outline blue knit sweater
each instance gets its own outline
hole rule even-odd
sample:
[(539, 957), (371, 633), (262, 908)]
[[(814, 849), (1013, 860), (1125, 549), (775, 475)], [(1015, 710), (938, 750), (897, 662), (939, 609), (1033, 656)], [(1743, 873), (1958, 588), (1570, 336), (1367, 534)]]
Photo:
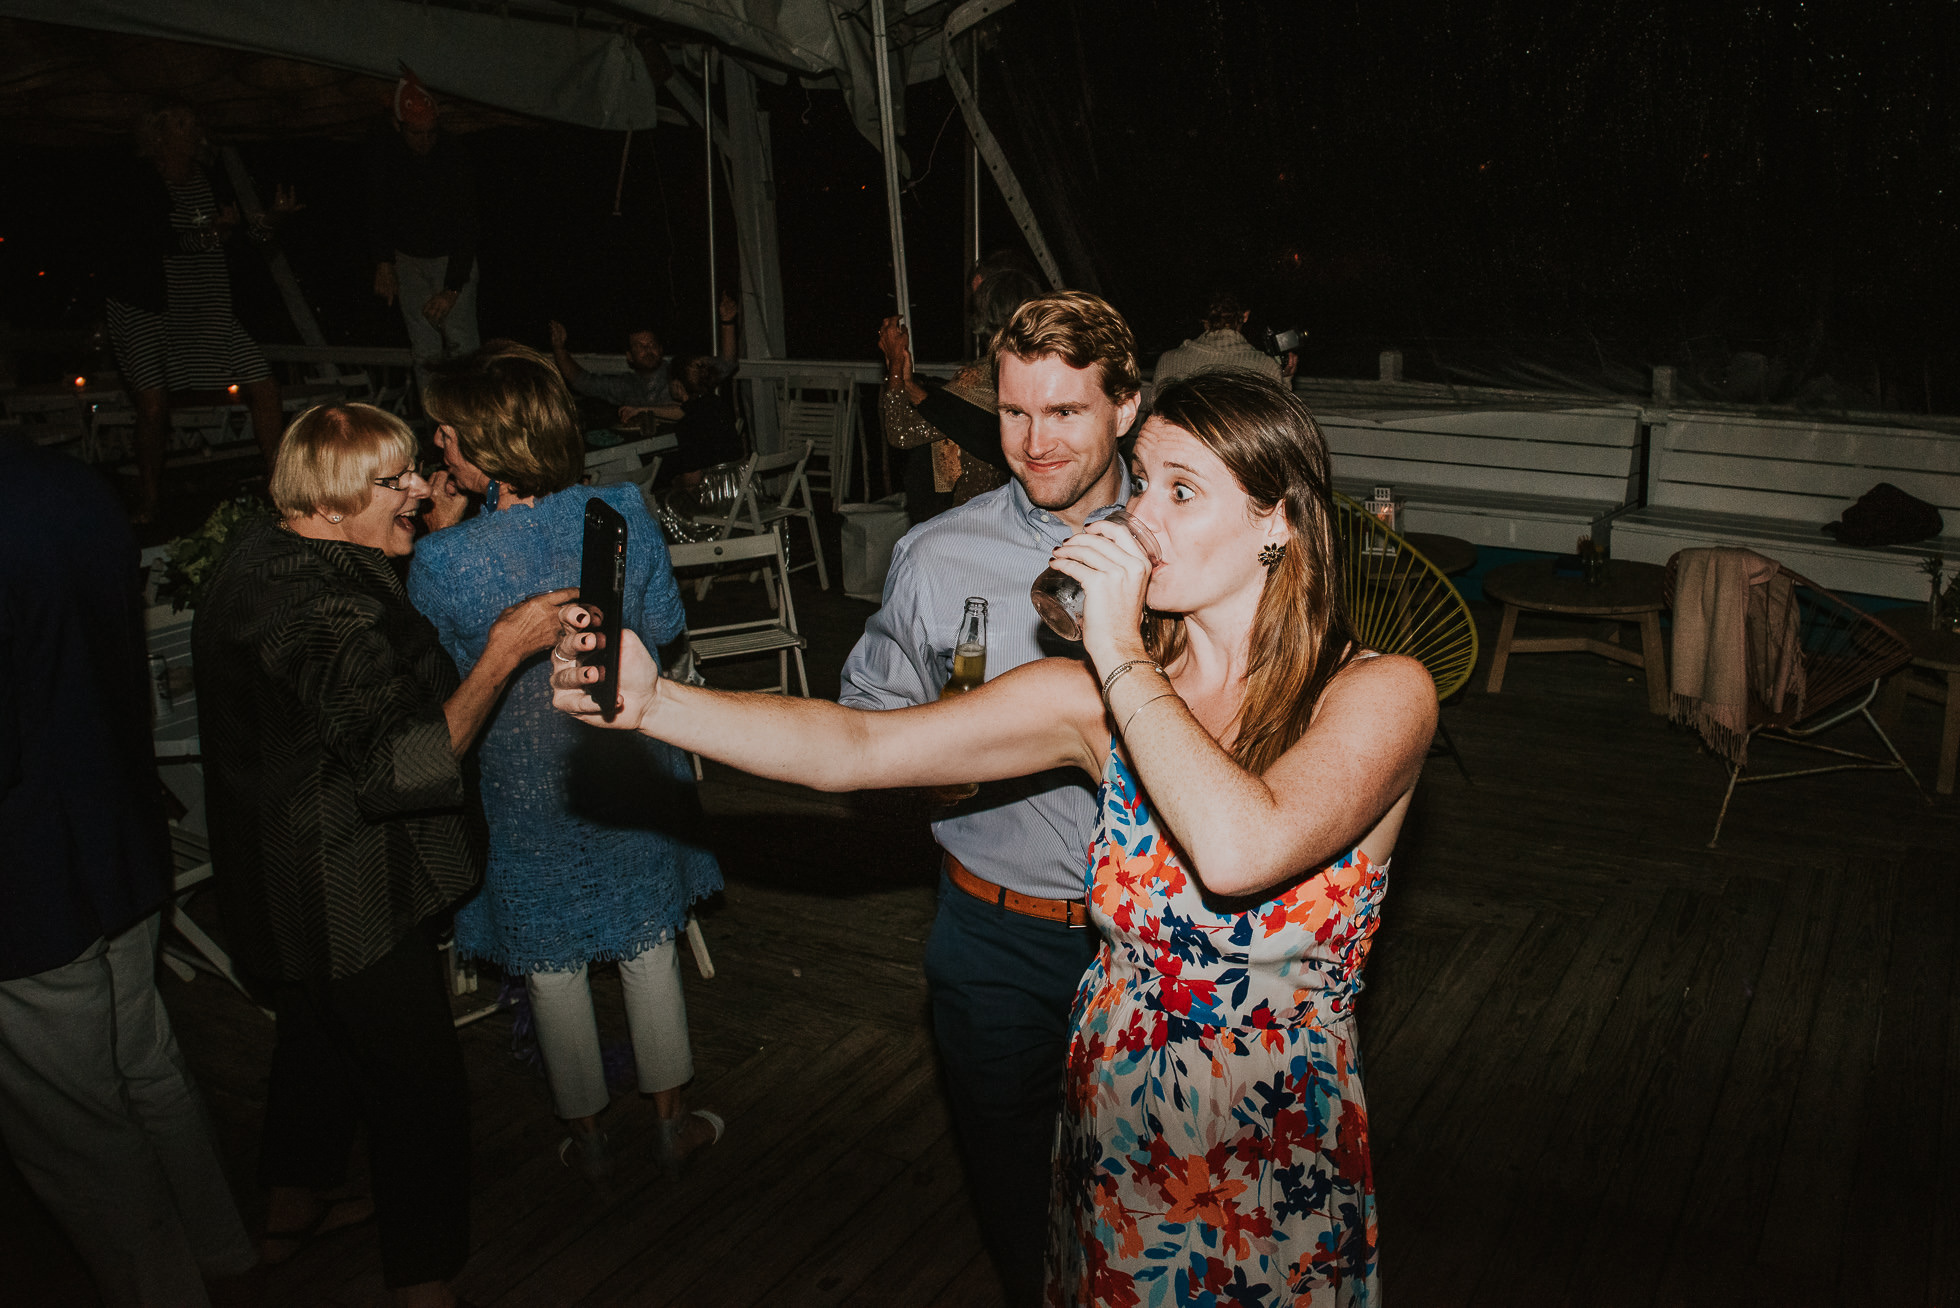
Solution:
[[(701, 815), (685, 753), (634, 733), (592, 729), (551, 708), (549, 657), (540, 653), (517, 674), (487, 727), (480, 748), (481, 790), (491, 844), (483, 890), (456, 914), (457, 949), (518, 974), (574, 968), (589, 961), (626, 958), (668, 938), (684, 923), (689, 905), (723, 886), (718, 862), (701, 843)], [(597, 488), (576, 487), (503, 511), (492, 510), (420, 541), (410, 564), (410, 600), (429, 618), (464, 676), (483, 652), (491, 625), (503, 609), (531, 595), (578, 584), (585, 502), (597, 496), (619, 510), (629, 522), (624, 621), (652, 651), (684, 631), (684, 613), (663, 536), (632, 484)]]

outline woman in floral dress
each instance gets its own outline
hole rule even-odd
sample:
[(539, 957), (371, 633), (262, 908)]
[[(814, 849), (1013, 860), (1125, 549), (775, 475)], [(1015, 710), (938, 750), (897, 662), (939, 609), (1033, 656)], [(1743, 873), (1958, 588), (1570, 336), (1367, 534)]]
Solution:
[[(1047, 1293), (1051, 1304), (1364, 1305), (1377, 1300), (1374, 1204), (1353, 1005), (1393, 850), (1436, 720), (1435, 686), (1420, 662), (1358, 649), (1341, 606), (1326, 449), (1304, 405), (1277, 384), (1245, 374), (1215, 372), (1166, 386), (1136, 445), (1131, 512), (1161, 543), (1155, 563), (1121, 525), (1097, 522), (1056, 551), (1055, 565), (1084, 583), (1086, 664), (1057, 658), (1019, 667), (965, 697), (912, 709), (865, 714), (818, 702), (726, 695), (658, 681), (651, 661), (628, 640), (622, 652), (622, 709), (615, 722), (758, 773), (838, 790), (990, 780), (1072, 763), (1102, 779), (1103, 821), (1085, 868), (1090, 907), (1107, 943), (1079, 989), (1056, 1168)], [(1015, 389), (1021, 372), (1003, 357), (1000, 378), (1004, 446), (1011, 463), (1060, 438), (1043, 428), (1068, 416)], [(574, 604), (556, 654), (555, 704), (593, 724), (601, 722), (572, 658), (596, 640)]]

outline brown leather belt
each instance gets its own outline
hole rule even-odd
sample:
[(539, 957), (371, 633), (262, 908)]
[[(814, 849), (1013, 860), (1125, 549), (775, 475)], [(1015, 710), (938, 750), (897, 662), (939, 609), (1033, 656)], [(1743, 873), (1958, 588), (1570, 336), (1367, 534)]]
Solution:
[(1088, 926), (1088, 915), (1085, 902), (1080, 899), (1049, 899), (1022, 894), (990, 882), (972, 872), (951, 855), (945, 854), (944, 863), (950, 880), (959, 889), (977, 899), (1021, 915), (1064, 923), (1074, 929)]

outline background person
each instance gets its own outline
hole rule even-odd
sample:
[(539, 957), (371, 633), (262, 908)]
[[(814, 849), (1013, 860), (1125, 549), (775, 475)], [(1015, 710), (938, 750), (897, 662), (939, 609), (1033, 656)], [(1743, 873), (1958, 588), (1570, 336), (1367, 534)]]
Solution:
[[(239, 211), (228, 187), (203, 165), (209, 147), (193, 109), (173, 104), (142, 115), (135, 126), (135, 147), (155, 170), (144, 174), (124, 213), (125, 236), (114, 244), (106, 271), (106, 314), (113, 353), (136, 410), (135, 443), (140, 491), (133, 520), (147, 524), (155, 517), (170, 424), (169, 391), (224, 391), (235, 383), (249, 411), (269, 476), (283, 425), (279, 386), (260, 350), (235, 316), (224, 246), (239, 228)], [(270, 241), (273, 222), (301, 208), (288, 188), (279, 187), (272, 208), (247, 228), (255, 241)]]
[(1009, 474), (1001, 451), (991, 342), (1021, 304), (1043, 293), (1040, 278), (1025, 256), (1005, 249), (982, 258), (968, 276), (968, 321), (976, 343), (976, 358), (949, 383), (923, 382), (913, 376), (908, 327), (897, 317), (885, 318), (879, 331), (879, 347), (887, 362), (879, 414), (887, 442), (897, 448), (921, 452), (906, 461), (907, 508), (914, 525), (1004, 483)]
[(743, 444), (731, 408), (715, 389), (717, 374), (716, 361), (706, 356), (691, 356), (681, 361), (671, 389), (676, 403), (675, 438), (678, 446), (671, 460), (679, 484), (689, 487), (698, 483), (704, 470), (720, 464), (738, 462), (744, 458)]
[(426, 388), (429, 364), (468, 353), (478, 348), (478, 209), (474, 179), (467, 154), (459, 144), (443, 142), (439, 125), (439, 105), (410, 71), (397, 82), (392, 103), (393, 132), (377, 143), (369, 162), (368, 197), (369, 237), (375, 260), (374, 293), (392, 305), (398, 302), (415, 362), (418, 385)]
[(521, 661), (548, 645), (566, 590), (517, 603), (494, 622), (484, 654), (461, 679), (431, 624), (409, 605), (393, 561), (413, 551), (417, 504), (431, 489), (415, 471), (416, 440), (399, 418), (366, 404), (329, 404), (308, 409), (285, 434), (270, 488), (280, 519), (241, 526), (208, 583), (192, 628), (215, 884), (235, 966), (260, 984), (276, 1014), (261, 1150), (261, 1179), (269, 1193), (265, 1255), (279, 1261), (313, 1235), (360, 1219), (364, 1204), (323, 1197), (342, 1185), (357, 1123), (365, 1125), (384, 1280), (400, 1305), (444, 1305), (469, 1251), (467, 1085), (432, 925), (480, 884), (484, 852), (482, 816), (462, 761)]
[[(626, 345), (627, 373), (601, 373), (587, 370), (574, 359), (568, 350), (568, 334), (562, 323), (554, 320), (549, 325), (554, 362), (566, 383), (582, 396), (587, 396), (614, 407), (619, 425), (630, 425), (648, 411), (665, 420), (677, 420), (680, 415), (669, 385), (676, 374), (657, 334), (644, 327), (628, 334)], [(720, 326), (719, 355), (709, 357), (715, 371), (710, 389), (717, 388), (736, 372), (739, 362), (737, 330), (740, 309), (732, 295), (723, 292), (718, 307)]]
[[(491, 716), (478, 754), (491, 840), (483, 890), (456, 913), (456, 948), (524, 978), (557, 1114), (571, 1131), (559, 1155), (599, 1181), (613, 1163), (598, 1117), (610, 1101), (588, 980), (590, 963), (618, 960), (641, 1092), (653, 1097), (664, 1163), (673, 1171), (687, 1154), (720, 1138), (721, 1118), (684, 1109), (683, 1086), (694, 1077), (677, 947), (691, 904), (723, 887), (717, 859), (701, 842), (701, 817), (689, 759), (673, 747), (645, 739), (596, 737), (550, 709), (549, 666), (541, 659), (527, 665)], [(580, 576), (585, 505), (596, 497), (620, 511), (629, 523), (624, 623), (654, 649), (682, 637), (686, 619), (664, 541), (636, 486), (580, 487), (584, 448), (571, 395), (548, 359), (521, 345), (503, 343), (434, 370), (426, 400), (451, 476), (463, 490), (487, 495), (484, 513), (426, 537), (410, 563), (409, 594), (461, 669), (478, 665), (504, 606), (522, 595)]]
[(1276, 381), (1291, 377), (1298, 357), (1290, 352), (1285, 364), (1255, 347), (1241, 332), (1251, 315), (1234, 293), (1221, 291), (1212, 294), (1201, 317), (1202, 334), (1161, 355), (1153, 374), (1153, 387), (1163, 387), (1178, 379), (1206, 371), (1241, 370)]
[(247, 1275), (259, 1258), (237, 1212), (210, 1125), (155, 982), (160, 910), (168, 901), (173, 871), (150, 730), (152, 709), (134, 540), (109, 487), (76, 459), (35, 448), (23, 435), (0, 435), (0, 474), (19, 499), (0, 521), (0, 672), (10, 690), (0, 708), (0, 1012), (0, 1140), (86, 1262), (104, 1305), (202, 1305), (209, 1287), (222, 1303), (258, 1301)]
[[(1169, 387), (1137, 441), (1132, 512), (1162, 546), (1155, 564), (1119, 524), (1094, 523), (1055, 552), (1055, 565), (1083, 582), (1085, 645), (1094, 669), (1060, 658), (1026, 665), (966, 695), (909, 710), (862, 714), (818, 701), (718, 692), (663, 681), (637, 640), (624, 640), (618, 727), (639, 730), (762, 775), (835, 790), (987, 780), (1064, 764), (1102, 778), (1101, 823), (1085, 873), (1093, 913), (1107, 940), (1077, 993), (1054, 1175), (1046, 1297), (1054, 1305), (1137, 1302), (1146, 1294), (1251, 1305), (1374, 1301), (1378, 1291), (1372, 1174), (1352, 1008), (1386, 884), (1387, 865), (1436, 722), (1433, 682), (1417, 661), (1358, 650), (1340, 605), (1326, 449), (1299, 400), (1263, 380), (1222, 372)], [(555, 657), (555, 703), (589, 723), (601, 724), (575, 656), (595, 643), (582, 608), (570, 604)], [(1014, 372), (1002, 372), (1003, 412), (1011, 412)]]

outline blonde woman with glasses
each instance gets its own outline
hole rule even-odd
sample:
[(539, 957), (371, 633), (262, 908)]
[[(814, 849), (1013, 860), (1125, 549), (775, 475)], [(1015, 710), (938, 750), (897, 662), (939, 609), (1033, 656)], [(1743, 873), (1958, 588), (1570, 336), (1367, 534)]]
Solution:
[[(482, 881), (483, 823), (465, 758), (517, 668), (550, 644), (567, 590), (529, 597), (500, 612), (480, 657), (462, 677), (428, 621), (409, 605), (394, 562), (414, 551), (417, 507), (431, 489), (415, 469), (416, 440), (398, 418), (372, 406), (345, 403), (306, 410), (285, 433), (269, 487), (279, 516), (242, 527), (219, 562), (196, 612), (193, 641), (213, 869), (231, 955), (275, 1010), (275, 1035), (260, 1154), (260, 1175), (270, 1194), (262, 1250), (267, 1263), (286, 1261), (310, 1240), (376, 1217), (384, 1279), (400, 1305), (445, 1308), (469, 1250), (467, 1085), (433, 928)], [(372, 1198), (340, 1196), (357, 1125), (366, 1125)]]

